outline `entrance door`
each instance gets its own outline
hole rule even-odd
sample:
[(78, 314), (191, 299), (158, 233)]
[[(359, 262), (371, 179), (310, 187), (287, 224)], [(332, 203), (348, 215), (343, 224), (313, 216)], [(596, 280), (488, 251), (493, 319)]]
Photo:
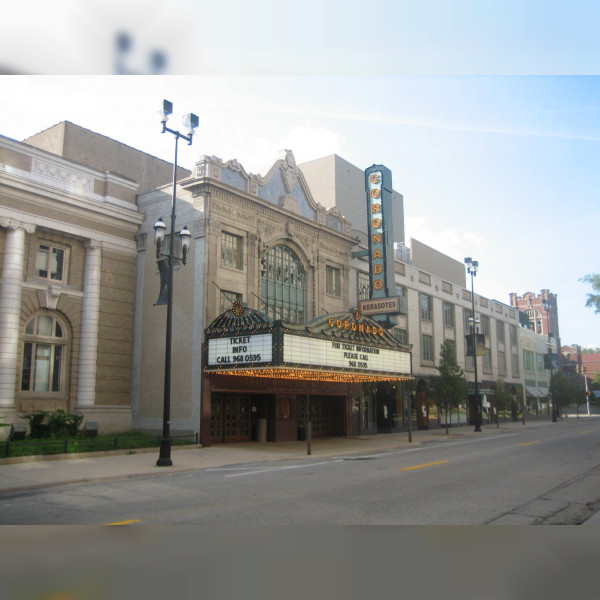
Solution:
[(251, 441), (251, 395), (225, 394), (213, 394), (211, 398), (211, 443)]
[[(310, 401), (311, 425), (312, 437), (336, 435), (341, 435), (334, 429), (333, 422), (333, 397), (328, 396), (314, 395), (310, 394)], [(298, 422), (300, 426), (305, 426), (307, 419), (307, 410), (308, 406), (306, 396), (298, 394), (297, 399), (299, 410), (299, 417)]]

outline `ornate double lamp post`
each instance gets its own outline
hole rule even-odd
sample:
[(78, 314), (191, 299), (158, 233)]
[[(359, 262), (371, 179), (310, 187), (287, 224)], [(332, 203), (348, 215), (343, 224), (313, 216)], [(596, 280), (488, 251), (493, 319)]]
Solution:
[[(187, 135), (166, 127), (168, 116), (173, 112), (173, 106), (171, 102), (164, 100), (161, 112), (162, 133), (168, 132), (173, 134), (175, 138), (175, 152), (173, 169), (172, 205), (170, 229), (170, 237), (168, 241), (168, 254), (160, 254), (165, 241), (166, 226), (161, 217), (154, 225), (156, 250), (156, 255), (161, 275), (161, 292), (157, 304), (167, 304), (166, 342), (165, 349), (164, 401), (163, 406), (163, 429), (157, 466), (172, 466), (171, 453), (170, 422), (171, 357), (172, 334), (173, 277), (175, 254), (176, 190), (178, 141), (181, 137), (191, 145), (194, 131), (199, 126), (199, 120), (197, 116), (191, 113), (184, 116), (183, 123), (187, 130)], [(185, 266), (190, 246), (191, 234), (185, 225), (179, 232), (182, 254), (182, 261)], [(166, 302), (163, 296), (166, 290)]]
[(473, 260), (470, 256), (464, 259), (464, 261), (467, 267), (467, 271), (471, 276), (471, 289), (472, 315), (470, 321), (472, 340), (474, 367), (475, 392), (476, 414), (474, 432), (481, 432), (482, 418), (482, 405), (479, 393), (477, 361), (477, 332), (475, 316), (474, 289), (474, 278), (477, 274), (478, 268), (478, 261)]

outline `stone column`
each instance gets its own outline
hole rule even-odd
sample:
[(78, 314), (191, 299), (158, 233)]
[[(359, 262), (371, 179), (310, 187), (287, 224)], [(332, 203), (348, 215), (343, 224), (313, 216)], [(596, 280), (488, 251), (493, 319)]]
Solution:
[(101, 243), (90, 239), (87, 245), (84, 278), (84, 294), (82, 308), (82, 325), (81, 329), (77, 400), (77, 409), (95, 407), (96, 376), (97, 366), (98, 327), (99, 315), (101, 276)]
[(7, 228), (6, 239), (2, 269), (2, 281), (0, 290), (0, 408), (15, 409), (15, 399), (17, 380), (18, 353), (20, 334), (20, 321), (22, 289), (24, 270), (25, 233), (32, 233), (36, 230), (34, 225), (27, 225), (11, 220), (1, 220), (0, 226)]

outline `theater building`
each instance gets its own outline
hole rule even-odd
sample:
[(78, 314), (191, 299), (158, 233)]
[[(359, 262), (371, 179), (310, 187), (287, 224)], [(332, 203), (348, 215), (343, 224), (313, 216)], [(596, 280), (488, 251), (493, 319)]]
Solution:
[[(264, 176), (248, 174), (238, 162), (203, 156), (196, 164), (190, 177), (177, 182), (177, 229), (186, 224), (193, 237), (187, 264), (175, 266), (171, 406), (171, 431), (186, 433), (200, 430), (202, 444), (259, 439), (274, 441), (298, 439), (310, 413), (313, 435), (356, 435), (364, 431), (363, 414), (380, 411), (380, 425), (384, 430), (402, 418), (403, 383), (411, 379), (410, 349), (371, 319), (359, 313), (350, 281), (356, 277), (349, 260), (358, 240), (350, 234), (350, 223), (334, 208), (327, 209), (315, 202), (291, 151), (287, 151)], [(161, 289), (152, 229), (158, 218), (171, 214), (171, 188), (167, 186), (138, 196), (138, 207), (145, 217), (138, 239), (138, 262), (133, 394), (134, 428), (160, 431), (163, 399), (163, 376), (165, 307), (156, 304)]]

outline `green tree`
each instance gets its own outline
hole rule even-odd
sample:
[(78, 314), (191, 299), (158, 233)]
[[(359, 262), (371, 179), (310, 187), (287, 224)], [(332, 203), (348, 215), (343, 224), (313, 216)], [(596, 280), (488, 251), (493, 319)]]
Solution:
[(582, 282), (591, 284), (593, 291), (599, 293), (591, 293), (587, 294), (587, 298), (585, 306), (589, 308), (594, 308), (596, 314), (600, 314), (600, 272), (595, 274), (589, 274), (580, 279)]
[(447, 340), (440, 346), (440, 357), (439, 364), (435, 367), (439, 374), (432, 377), (430, 384), (430, 392), (438, 404), (445, 406), (445, 419), (446, 433), (448, 433), (448, 416), (449, 408), (456, 407), (465, 399), (467, 388), (463, 370), (457, 363), (453, 344)]
[[(578, 406), (583, 400), (582, 392), (570, 378), (562, 372), (559, 371), (553, 374), (551, 388), (552, 396), (552, 400), (556, 407), (561, 411), (567, 406), (574, 403)], [(560, 416), (561, 412), (557, 412), (557, 417)]]
[(504, 412), (510, 408), (510, 404), (512, 399), (511, 395), (508, 393), (503, 382), (504, 381), (497, 381), (495, 385), (495, 390), (494, 403), (497, 411), (496, 418), (498, 424), (501, 411)]

